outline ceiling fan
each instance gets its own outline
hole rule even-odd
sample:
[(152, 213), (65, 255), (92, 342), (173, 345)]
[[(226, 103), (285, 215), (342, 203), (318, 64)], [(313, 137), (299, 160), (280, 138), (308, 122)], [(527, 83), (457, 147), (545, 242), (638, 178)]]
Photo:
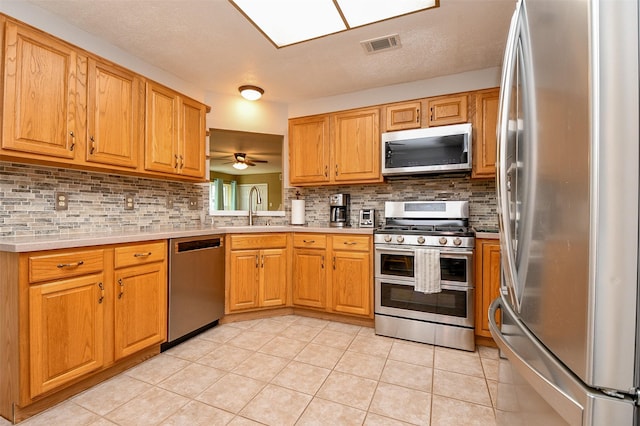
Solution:
[(233, 167), (240, 170), (246, 169), (249, 166), (256, 166), (255, 162), (256, 163), (266, 163), (269, 161), (263, 160), (256, 160), (258, 159), (250, 160), (248, 159), (246, 153), (234, 153), (233, 155), (235, 161), (228, 163), (233, 163)]

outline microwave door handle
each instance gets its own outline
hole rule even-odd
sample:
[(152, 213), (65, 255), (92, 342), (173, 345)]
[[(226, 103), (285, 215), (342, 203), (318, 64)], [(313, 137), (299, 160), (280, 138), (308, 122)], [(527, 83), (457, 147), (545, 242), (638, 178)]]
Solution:
[(505, 52), (498, 113), (497, 138), (498, 147), (497, 152), (497, 186), (498, 212), (502, 252), (502, 262), (505, 286), (512, 305), (520, 313), (520, 300), (516, 292), (515, 280), (516, 276), (515, 259), (510, 224), (509, 200), (508, 195), (511, 191), (507, 179), (507, 150), (509, 127), (509, 117), (512, 89), (520, 28), (520, 13), (521, 2), (516, 3), (516, 9), (512, 17)]

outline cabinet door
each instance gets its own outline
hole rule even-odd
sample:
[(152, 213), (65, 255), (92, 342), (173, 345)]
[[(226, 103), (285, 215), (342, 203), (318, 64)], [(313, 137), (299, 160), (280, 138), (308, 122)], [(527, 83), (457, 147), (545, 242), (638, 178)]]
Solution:
[(453, 124), (466, 123), (468, 120), (468, 97), (465, 93), (464, 95), (450, 96), (428, 99), (427, 102), (427, 110), (428, 114), (427, 119), (428, 127)]
[(165, 263), (159, 262), (150, 264), (116, 270), (114, 277), (115, 284), (114, 335), (115, 349), (114, 354), (116, 360), (125, 357), (149, 346), (163, 342), (166, 338), (166, 324), (167, 288)]
[(206, 140), (205, 129), (206, 109), (204, 105), (187, 98), (183, 98), (180, 107), (180, 119), (179, 168), (179, 173), (183, 175), (205, 179), (205, 152), (206, 148), (205, 144)]
[(498, 110), (499, 94), (499, 88), (494, 90), (481, 92), (476, 95), (476, 114), (474, 122), (475, 130), (475, 134), (473, 150), (473, 165), (472, 176), (475, 178), (488, 177), (495, 177), (496, 171), (497, 141), (496, 131)]
[(87, 111), (88, 129), (86, 157), (87, 161), (131, 168), (136, 168), (138, 164), (139, 151), (143, 143), (143, 120), (144, 94), (140, 78), (135, 74), (116, 66), (100, 62), (90, 57), (88, 63), (88, 94)]
[(85, 374), (101, 368), (104, 354), (103, 341), (104, 314), (103, 309), (104, 286), (102, 274), (93, 274), (86, 276), (39, 285), (29, 286), (29, 332), (30, 354), (30, 396), (34, 397), (57, 387)]
[(293, 303), (296, 305), (317, 308), (326, 308), (326, 274), (325, 261), (326, 251), (317, 249), (294, 249), (293, 260)]
[(332, 275), (331, 279), (332, 291), (332, 309), (337, 312), (370, 316), (371, 311), (371, 297), (372, 277), (371, 258), (370, 253), (358, 252), (347, 252), (337, 251), (333, 253), (332, 264)]
[(82, 121), (76, 116), (79, 112), (76, 103), (82, 101), (76, 90), (80, 87), (77, 80), (86, 78), (86, 60), (79, 57), (71, 47), (37, 31), (7, 21), (4, 46), (5, 52), (2, 148), (5, 149), (69, 159), (75, 158), (77, 140), (82, 133)]
[(332, 124), (332, 132), (334, 148), (334, 164), (331, 171), (334, 181), (343, 183), (351, 181), (355, 182), (366, 181), (378, 182), (382, 180), (380, 166), (381, 157), (380, 146), (379, 117), (379, 109), (364, 109), (334, 114)]
[(393, 131), (407, 129), (421, 128), (421, 116), (420, 118), (421, 105), (420, 101), (391, 105), (390, 105), (385, 108), (386, 114), (386, 118), (385, 131)]
[(232, 250), (230, 253), (230, 271), (229, 298), (228, 302), (230, 311), (234, 311), (253, 308), (257, 308), (259, 304), (258, 300), (260, 250)]
[(477, 294), (476, 303), (478, 307), (476, 317), (476, 325), (475, 334), (480, 336), (491, 337), (488, 322), (488, 312), (489, 306), (494, 299), (500, 296), (500, 282), (501, 278), (500, 259), (500, 246), (498, 240), (477, 240), (476, 279), (476, 288)]
[(320, 115), (289, 120), (289, 159), (290, 181), (291, 185), (305, 184), (326, 183), (330, 181), (329, 174), (330, 150), (329, 115)]
[(146, 89), (145, 134), (145, 170), (176, 174), (181, 160), (178, 155), (178, 123), (179, 99), (177, 94), (169, 89), (151, 82), (147, 82)]
[(286, 249), (268, 249), (261, 251), (260, 258), (260, 291), (259, 298), (261, 307), (284, 306), (287, 302), (287, 262)]

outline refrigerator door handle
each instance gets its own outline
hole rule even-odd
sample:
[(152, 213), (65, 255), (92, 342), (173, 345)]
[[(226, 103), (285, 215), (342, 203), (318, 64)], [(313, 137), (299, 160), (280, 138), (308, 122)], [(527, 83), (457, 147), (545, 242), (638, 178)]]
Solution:
[[(496, 311), (509, 308), (503, 305), (500, 296), (491, 303), (489, 310), (489, 328), (492, 336), (498, 347), (508, 359), (515, 370), (535, 389), (537, 393), (565, 419), (571, 425), (576, 425), (583, 424), (583, 407), (569, 395), (560, 388), (550, 381), (523, 358), (506, 340), (498, 326), (495, 320)], [(537, 340), (520, 324), (521, 332), (538, 346)], [(511, 319), (515, 322), (519, 322), (515, 317)]]
[(520, 300), (516, 293), (515, 280), (515, 262), (511, 231), (509, 224), (510, 219), (509, 212), (509, 199), (506, 194), (511, 191), (511, 185), (508, 181), (507, 150), (509, 126), (509, 114), (515, 63), (518, 47), (521, 6), (521, 1), (518, 1), (510, 25), (503, 63), (503, 71), (501, 79), (501, 89), (500, 93), (497, 132), (498, 147), (497, 154), (497, 193), (499, 222), (501, 238), (504, 281), (509, 298), (513, 306), (520, 312)]

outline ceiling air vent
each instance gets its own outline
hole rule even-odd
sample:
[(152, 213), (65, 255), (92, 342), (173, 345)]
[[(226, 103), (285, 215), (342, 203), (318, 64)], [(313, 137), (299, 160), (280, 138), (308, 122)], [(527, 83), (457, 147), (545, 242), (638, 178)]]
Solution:
[(401, 47), (400, 39), (398, 34), (393, 34), (382, 37), (363, 41), (361, 41), (361, 44), (367, 53), (374, 53), (382, 51), (387, 50), (393, 49)]

